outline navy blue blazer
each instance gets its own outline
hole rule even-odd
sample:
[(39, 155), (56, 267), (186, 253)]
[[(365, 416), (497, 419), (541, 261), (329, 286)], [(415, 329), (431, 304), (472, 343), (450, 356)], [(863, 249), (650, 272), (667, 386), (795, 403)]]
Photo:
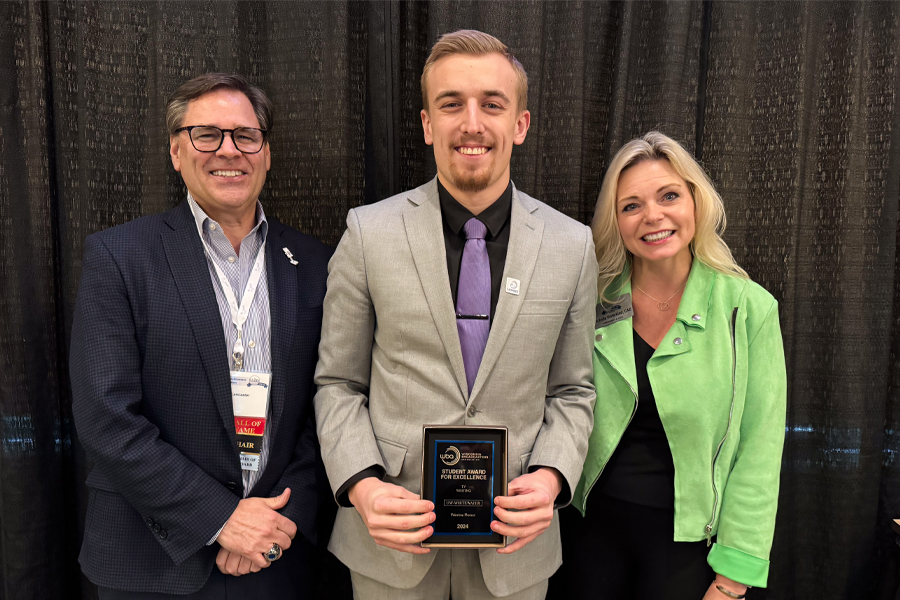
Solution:
[[(184, 594), (201, 588), (213, 567), (218, 545), (205, 545), (235, 510), (243, 492), (234, 425), (226, 344), (214, 290), (195, 222), (187, 201), (165, 213), (146, 217), (91, 235), (86, 239), (82, 275), (73, 324), (70, 363), (74, 414), (78, 437), (93, 465), (87, 480), (89, 499), (80, 563), (86, 576), (97, 585), (124, 590)], [(266, 435), (272, 435), (267, 468), (249, 495), (269, 498), (291, 487), (291, 498), (281, 513), (295, 522), (301, 535), (316, 544), (317, 450), (312, 398), (328, 263), (332, 249), (268, 217), (266, 256), (271, 316), (272, 412)], [(299, 264), (291, 265), (281, 248), (288, 247)]]

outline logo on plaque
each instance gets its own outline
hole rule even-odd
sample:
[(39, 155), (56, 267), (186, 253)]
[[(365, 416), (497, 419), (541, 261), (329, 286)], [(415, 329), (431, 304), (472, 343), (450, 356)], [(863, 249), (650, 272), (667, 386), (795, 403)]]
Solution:
[(440, 456), (441, 460), (448, 466), (452, 466), (458, 463), (460, 459), (460, 453), (458, 449), (454, 446), (449, 446)]

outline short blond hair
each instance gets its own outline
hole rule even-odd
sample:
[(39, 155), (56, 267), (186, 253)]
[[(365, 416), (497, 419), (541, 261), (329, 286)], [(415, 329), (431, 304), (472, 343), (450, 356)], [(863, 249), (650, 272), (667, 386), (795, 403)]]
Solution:
[(524, 68), (503, 42), (493, 36), (477, 30), (459, 30), (454, 32), (442, 35), (435, 44), (424, 66), (420, 81), (422, 94), (423, 108), (428, 111), (427, 77), (434, 64), (442, 58), (455, 54), (464, 54), (476, 56), (481, 56), (493, 53), (498, 53), (508, 60), (516, 73), (517, 83), (517, 108), (519, 112), (523, 111), (527, 108), (528, 79)]
[(603, 301), (612, 301), (620, 290), (607, 288), (630, 266), (632, 257), (625, 247), (618, 225), (616, 207), (618, 182), (623, 172), (638, 163), (649, 160), (666, 160), (687, 184), (693, 197), (695, 209), (695, 234), (689, 245), (694, 257), (715, 270), (730, 275), (747, 278), (747, 274), (736, 262), (730, 250), (721, 236), (726, 226), (724, 203), (707, 174), (691, 155), (676, 141), (656, 131), (650, 131), (642, 137), (629, 141), (614, 156), (604, 177), (591, 225), (599, 267), (598, 292)]

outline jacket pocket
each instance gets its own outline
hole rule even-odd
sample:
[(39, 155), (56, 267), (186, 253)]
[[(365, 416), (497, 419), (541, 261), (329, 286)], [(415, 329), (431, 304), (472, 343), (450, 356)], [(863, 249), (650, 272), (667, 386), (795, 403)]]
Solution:
[(526, 474), (532, 454), (531, 452), (521, 455), (520, 460), (520, 474)]
[(526, 299), (523, 303), (519, 315), (552, 315), (557, 316), (564, 315), (567, 311), (570, 304), (569, 300), (558, 300)]
[(109, 492), (115, 492), (117, 491), (107, 479), (95, 468), (93, 468), (88, 476), (85, 484), (87, 487)]
[(89, 497), (85, 520), (84, 531), (87, 531), (91, 530), (96, 510), (96, 498), (97, 490), (95, 489), (88, 488)]
[(401, 472), (407, 451), (406, 446), (376, 436), (376, 441), (382, 456), (385, 467), (386, 475), (393, 477), (397, 477)]

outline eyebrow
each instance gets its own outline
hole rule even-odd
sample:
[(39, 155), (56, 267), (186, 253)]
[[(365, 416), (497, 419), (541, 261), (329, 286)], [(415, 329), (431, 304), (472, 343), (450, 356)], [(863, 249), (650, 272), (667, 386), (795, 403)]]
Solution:
[[(658, 194), (664, 190), (670, 187), (682, 187), (678, 182), (669, 182), (657, 189), (655, 193)], [(633, 195), (624, 198), (618, 199), (616, 202), (617, 204), (634, 199), (638, 199), (638, 197)]]
[[(506, 94), (499, 90), (484, 90), (480, 95), (487, 97), (496, 97), (501, 99), (507, 103), (511, 103), (510, 99), (506, 95)], [(442, 99), (447, 98), (457, 98), (463, 95), (461, 91), (455, 90), (446, 90), (437, 95), (434, 101), (436, 103)]]
[(511, 103), (510, 99), (500, 90), (485, 90), (483, 93), (484, 96), (491, 97), (496, 97), (501, 98), (504, 102)]

